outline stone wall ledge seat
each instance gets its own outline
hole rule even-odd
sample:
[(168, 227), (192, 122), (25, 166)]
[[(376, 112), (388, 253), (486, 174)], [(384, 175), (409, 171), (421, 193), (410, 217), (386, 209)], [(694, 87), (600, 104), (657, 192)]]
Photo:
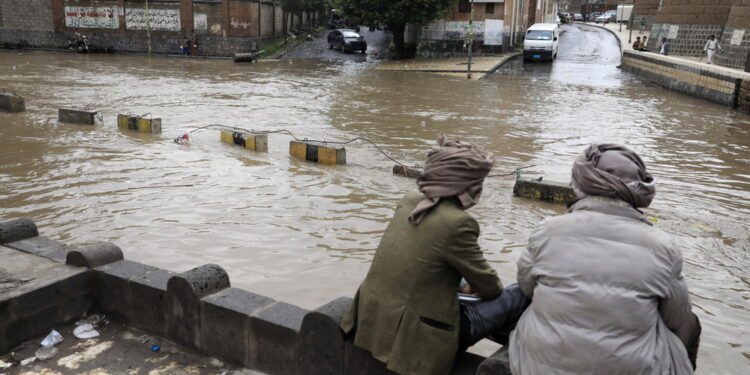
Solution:
[(262, 309), (255, 312), (251, 315), (250, 322), (249, 346), (247, 366), (269, 374), (286, 375), (298, 374), (299, 368), (298, 364), (299, 352), (299, 334), (304, 316), (309, 312), (297, 306), (282, 302), (275, 302)]
[(117, 246), (110, 242), (101, 242), (70, 250), (67, 254), (66, 264), (71, 265), (89, 268), (90, 269), (124, 259), (122, 250)]
[(272, 298), (267, 297), (236, 288), (229, 288), (201, 299), (201, 347), (204, 352), (221, 358), (237, 365), (243, 365), (248, 364), (248, 357), (250, 337), (250, 316), (257, 311), (275, 302)]

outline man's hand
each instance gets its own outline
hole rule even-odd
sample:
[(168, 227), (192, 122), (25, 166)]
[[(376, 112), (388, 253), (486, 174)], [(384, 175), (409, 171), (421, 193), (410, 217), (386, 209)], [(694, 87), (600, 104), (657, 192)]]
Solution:
[(468, 283), (466, 283), (461, 291), (461, 293), (466, 294), (473, 294), (477, 291)]

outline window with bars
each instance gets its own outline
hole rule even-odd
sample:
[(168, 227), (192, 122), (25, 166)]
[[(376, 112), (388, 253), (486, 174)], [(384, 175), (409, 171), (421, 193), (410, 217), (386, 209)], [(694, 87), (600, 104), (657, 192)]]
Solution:
[(471, 5), (469, 2), (469, 0), (459, 0), (458, 7), (458, 13), (470, 13), (471, 9)]

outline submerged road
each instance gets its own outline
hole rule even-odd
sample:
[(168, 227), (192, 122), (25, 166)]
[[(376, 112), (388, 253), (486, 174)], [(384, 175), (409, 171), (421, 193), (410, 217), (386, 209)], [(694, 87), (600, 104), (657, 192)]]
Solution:
[[(392, 162), (364, 143), (347, 144), (347, 166), (322, 166), (288, 157), (289, 137), (280, 133), (269, 137), (269, 153), (257, 153), (220, 143), (216, 130), (197, 131), (190, 146), (175, 145), (171, 139), (181, 129), (216, 123), (255, 129), (289, 129), (299, 137), (335, 140), (369, 137), (403, 163), (422, 163), (439, 134), (484, 145), (497, 155), (496, 174), (531, 164), (524, 176), (567, 182), (574, 157), (593, 142), (625, 142), (641, 154), (657, 181), (657, 196), (645, 213), (683, 245), (684, 271), (695, 310), (703, 322), (699, 374), (733, 374), (750, 372), (750, 229), (750, 117), (710, 103), (654, 87), (620, 69), (614, 36), (589, 26), (565, 26), (558, 60), (552, 64), (514, 62), (482, 81), (423, 73), (374, 71), (372, 61), (301, 59), (239, 64), (230, 61), (110, 55), (78, 55), (61, 53), (0, 51), (0, 86), (24, 94), (28, 112), (17, 114), (0, 113), (0, 221), (24, 215), (35, 219), (44, 235), (77, 245), (106, 239), (122, 247), (127, 258), (180, 272), (207, 263), (218, 263), (228, 270), (233, 285), (311, 309), (342, 295), (352, 295), (366, 273), (374, 251), (401, 195), (416, 189), (414, 180), (391, 175)], [(487, 179), (481, 202), (470, 210), (481, 224), (480, 245), (506, 285), (515, 281), (515, 261), (535, 225), (544, 218), (564, 212), (562, 207), (512, 197), (513, 177)], [(153, 136), (119, 131), (114, 123), (117, 113), (148, 113), (163, 119), (164, 134)], [(93, 127), (57, 123), (57, 107), (96, 107), (104, 115), (104, 123)]]
[(362, 26), (359, 33), (364, 37), (369, 47), (364, 55), (358, 52), (342, 52), (337, 49), (330, 49), (327, 40), (328, 33), (332, 30), (327, 30), (314, 40), (303, 44), (282, 56), (283, 59), (288, 59), (311, 58), (333, 60), (345, 60), (354, 61), (379, 60), (387, 57), (389, 45), (391, 41), (391, 34), (380, 30), (376, 30), (370, 31), (368, 27)]

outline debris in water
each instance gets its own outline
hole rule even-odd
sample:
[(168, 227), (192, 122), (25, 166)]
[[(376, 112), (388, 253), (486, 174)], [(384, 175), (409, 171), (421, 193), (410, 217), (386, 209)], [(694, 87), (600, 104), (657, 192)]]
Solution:
[(12, 363), (6, 362), (2, 360), (0, 360), (0, 369), (6, 369), (12, 367)]
[(53, 329), (41, 342), (40, 344), (43, 346), (53, 346), (63, 341), (63, 337), (60, 333)]
[(73, 332), (74, 336), (79, 339), (88, 339), (98, 337), (99, 333), (95, 329), (93, 325), (88, 323), (84, 323), (75, 328)]
[(158, 345), (153, 345), (151, 348), (151, 350), (155, 352), (160, 350), (160, 346)]
[(184, 132), (183, 130), (175, 139), (174, 137), (174, 142), (178, 144), (190, 144), (190, 137), (188, 132)]

